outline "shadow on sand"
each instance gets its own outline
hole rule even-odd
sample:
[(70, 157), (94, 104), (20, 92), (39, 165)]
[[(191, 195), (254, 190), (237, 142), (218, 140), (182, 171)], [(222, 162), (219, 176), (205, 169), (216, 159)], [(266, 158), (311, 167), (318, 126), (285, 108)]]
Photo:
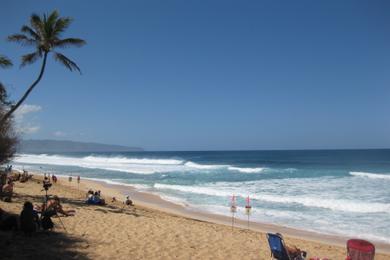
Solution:
[(0, 245), (1, 259), (91, 259), (81, 252), (82, 249), (89, 247), (88, 243), (82, 239), (74, 237), (70, 235), (56, 232), (39, 232), (29, 236), (24, 235), (22, 232), (0, 232)]

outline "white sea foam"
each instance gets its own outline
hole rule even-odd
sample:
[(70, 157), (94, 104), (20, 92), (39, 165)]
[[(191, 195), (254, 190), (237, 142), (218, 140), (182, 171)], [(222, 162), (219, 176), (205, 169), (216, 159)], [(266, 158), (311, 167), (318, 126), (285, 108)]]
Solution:
[(241, 172), (244, 173), (258, 173), (263, 172), (265, 168), (257, 167), (259, 168), (250, 168), (238, 167), (230, 166), (229, 165), (228, 170)]
[(83, 160), (91, 162), (95, 162), (99, 163), (103, 160), (106, 163), (110, 163), (137, 164), (146, 164), (151, 165), (149, 164), (166, 165), (179, 165), (183, 163), (183, 161), (182, 160), (170, 159), (158, 159), (140, 158), (142, 159), (137, 158), (117, 157), (107, 157), (91, 156), (87, 156), (83, 158)]
[(358, 213), (379, 213), (381, 212), (390, 214), (390, 204), (386, 203), (364, 202), (360, 201), (337, 199), (329, 199), (317, 197), (311, 197), (289, 196), (278, 196), (266, 194), (261, 195), (256, 195), (254, 196), (256, 199), (270, 202), (282, 203), (286, 203), (290, 204), (292, 203), (299, 204), (303, 205), (307, 207), (312, 207), (323, 208), (332, 210), (337, 211), (342, 211)]
[(215, 169), (227, 167), (226, 165), (208, 165), (200, 164), (189, 161), (184, 164), (184, 165), (191, 168), (200, 169), (208, 170), (209, 169)]
[[(322, 208), (337, 211), (360, 213), (386, 213), (390, 214), (390, 203), (366, 202), (341, 199), (333, 199), (311, 196), (295, 196), (263, 194), (258, 193), (256, 194), (251, 194), (250, 197), (259, 201), (263, 201), (268, 202), (284, 204), (296, 204), (312, 208)], [(171, 190), (202, 195), (225, 197), (229, 197), (233, 194), (240, 197), (245, 198), (249, 195), (240, 191), (234, 187), (201, 186), (171, 185), (155, 183), (154, 188), (164, 190)]]
[(349, 174), (353, 176), (361, 177), (365, 177), (373, 179), (381, 179), (390, 180), (390, 174), (381, 174), (375, 173), (359, 172), (350, 172)]
[(112, 157), (98, 156), (93, 155), (82, 157), (75, 157), (58, 155), (38, 154), (19, 154), (14, 160), (15, 163), (51, 165), (80, 167), (84, 168), (108, 170), (109, 171), (118, 171), (139, 174), (148, 174), (172, 172), (204, 171), (221, 170), (237, 171), (243, 173), (257, 173), (261, 172), (266, 168), (244, 168), (227, 165), (211, 164), (201, 164), (190, 161), (185, 161), (177, 159), (140, 158), (131, 158), (119, 156)]
[(147, 186), (149, 185), (137, 184), (131, 184), (124, 182), (120, 180), (103, 179), (99, 178), (94, 178), (84, 177), (83, 179), (95, 181), (99, 182), (103, 182), (107, 184), (114, 185), (126, 186), (129, 187), (134, 188), (138, 190), (146, 190), (151, 187)]
[(74, 157), (42, 154), (38, 155), (30, 154), (20, 154), (13, 160), (17, 163), (38, 164), (81, 167), (85, 168), (109, 170), (112, 171), (117, 171), (140, 174), (151, 174), (159, 172), (167, 172), (179, 170), (184, 167), (182, 166), (183, 161), (174, 159), (160, 159), (138, 158), (114, 157), (93, 156), (79, 157)]
[(161, 184), (157, 183), (155, 185), (154, 183), (154, 188), (158, 189), (167, 190), (171, 190), (197, 194), (215, 196), (231, 196), (232, 194), (231, 192), (223, 191), (220, 190), (207, 187), (197, 186), (176, 185)]

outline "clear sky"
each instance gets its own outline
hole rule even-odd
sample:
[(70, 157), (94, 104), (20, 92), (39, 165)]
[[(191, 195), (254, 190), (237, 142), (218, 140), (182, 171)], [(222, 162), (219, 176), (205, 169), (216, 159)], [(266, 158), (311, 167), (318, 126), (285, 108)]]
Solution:
[(17, 32), (33, 12), (41, 14), (57, 9), (61, 15), (74, 17), (74, 22), (64, 36), (84, 38), (88, 44), (80, 49), (67, 49), (63, 52), (78, 63), (84, 74), (72, 73), (51, 59), (43, 79), (29, 98), (17, 117), (19, 127), (24, 129), (23, 137), (27, 139), (63, 139), (139, 146), (152, 150), (288, 149), (335, 148), (390, 148), (390, 1), (312, 1), (182, 1), (39, 1), (2, 0), (0, 10), (0, 53), (12, 58), (16, 66), (8, 70), (0, 70), (0, 80), (7, 85), (13, 99), (17, 99), (38, 74), (40, 63), (19, 69), (19, 57), (32, 49), (4, 41), (8, 35)]

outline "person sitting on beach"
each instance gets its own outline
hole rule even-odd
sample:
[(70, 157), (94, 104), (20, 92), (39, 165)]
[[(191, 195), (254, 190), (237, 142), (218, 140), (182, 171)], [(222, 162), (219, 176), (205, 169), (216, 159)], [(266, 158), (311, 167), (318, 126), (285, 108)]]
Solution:
[(13, 192), (13, 190), (14, 184), (12, 180), (8, 180), (7, 184), (4, 186), (3, 187), (3, 192)]
[(46, 212), (47, 214), (52, 215), (52, 216), (57, 214), (60, 213), (66, 216), (74, 216), (75, 212), (75, 210), (65, 210), (63, 209), (61, 203), (60, 205), (60, 200), (58, 196), (54, 196), (51, 198), (49, 198), (45, 205), (44, 203), (42, 207), (42, 212)]
[(126, 196), (126, 199), (124, 203), (126, 204), (124, 205), (130, 206), (134, 206), (133, 201), (128, 197), (130, 196)]
[(21, 229), (25, 234), (30, 234), (36, 231), (39, 222), (37, 213), (35, 212), (33, 208), (33, 204), (28, 201), (24, 203), (24, 206), (22, 211), (20, 215), (20, 219)]
[(28, 180), (28, 175), (27, 171), (24, 170), (21, 176), (19, 181), (22, 183), (29, 181)]
[(92, 197), (94, 194), (93, 190), (89, 189), (86, 194), (86, 198), (88, 199)]
[(11, 200), (13, 192), (14, 185), (12, 180), (8, 180), (8, 182), (7, 184), (3, 186), (2, 190), (3, 196), (4, 197), (3, 200), (7, 202), (11, 202)]
[(57, 178), (53, 173), (52, 178), (53, 183), (56, 183), (57, 182)]
[[(291, 259), (302, 260), (300, 259), (304, 260), (304, 257), (306, 257), (306, 251), (303, 251), (294, 245), (290, 245), (284, 244), (285, 248)], [(278, 235), (281, 237), (283, 236), (279, 233), (275, 233)]]
[(290, 257), (292, 257), (292, 259), (303, 259), (302, 257), (303, 253), (305, 257), (306, 253), (307, 252), (302, 251), (297, 247), (294, 245), (285, 245), (285, 247)]
[(6, 212), (0, 208), (0, 230), (4, 231), (17, 230), (18, 227), (17, 222), (17, 217)]
[(104, 199), (99, 196), (101, 195), (97, 192), (98, 191), (94, 192), (91, 190), (89, 190), (87, 194), (88, 197), (86, 202), (87, 204), (98, 205), (105, 205), (105, 201)]

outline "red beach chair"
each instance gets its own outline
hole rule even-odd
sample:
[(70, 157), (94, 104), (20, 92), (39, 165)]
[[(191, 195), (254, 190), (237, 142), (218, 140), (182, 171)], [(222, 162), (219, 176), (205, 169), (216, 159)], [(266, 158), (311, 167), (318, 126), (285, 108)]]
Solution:
[(347, 256), (346, 260), (372, 260), (374, 259), (375, 251), (375, 246), (371, 243), (367, 241), (359, 239), (351, 239), (347, 241)]

